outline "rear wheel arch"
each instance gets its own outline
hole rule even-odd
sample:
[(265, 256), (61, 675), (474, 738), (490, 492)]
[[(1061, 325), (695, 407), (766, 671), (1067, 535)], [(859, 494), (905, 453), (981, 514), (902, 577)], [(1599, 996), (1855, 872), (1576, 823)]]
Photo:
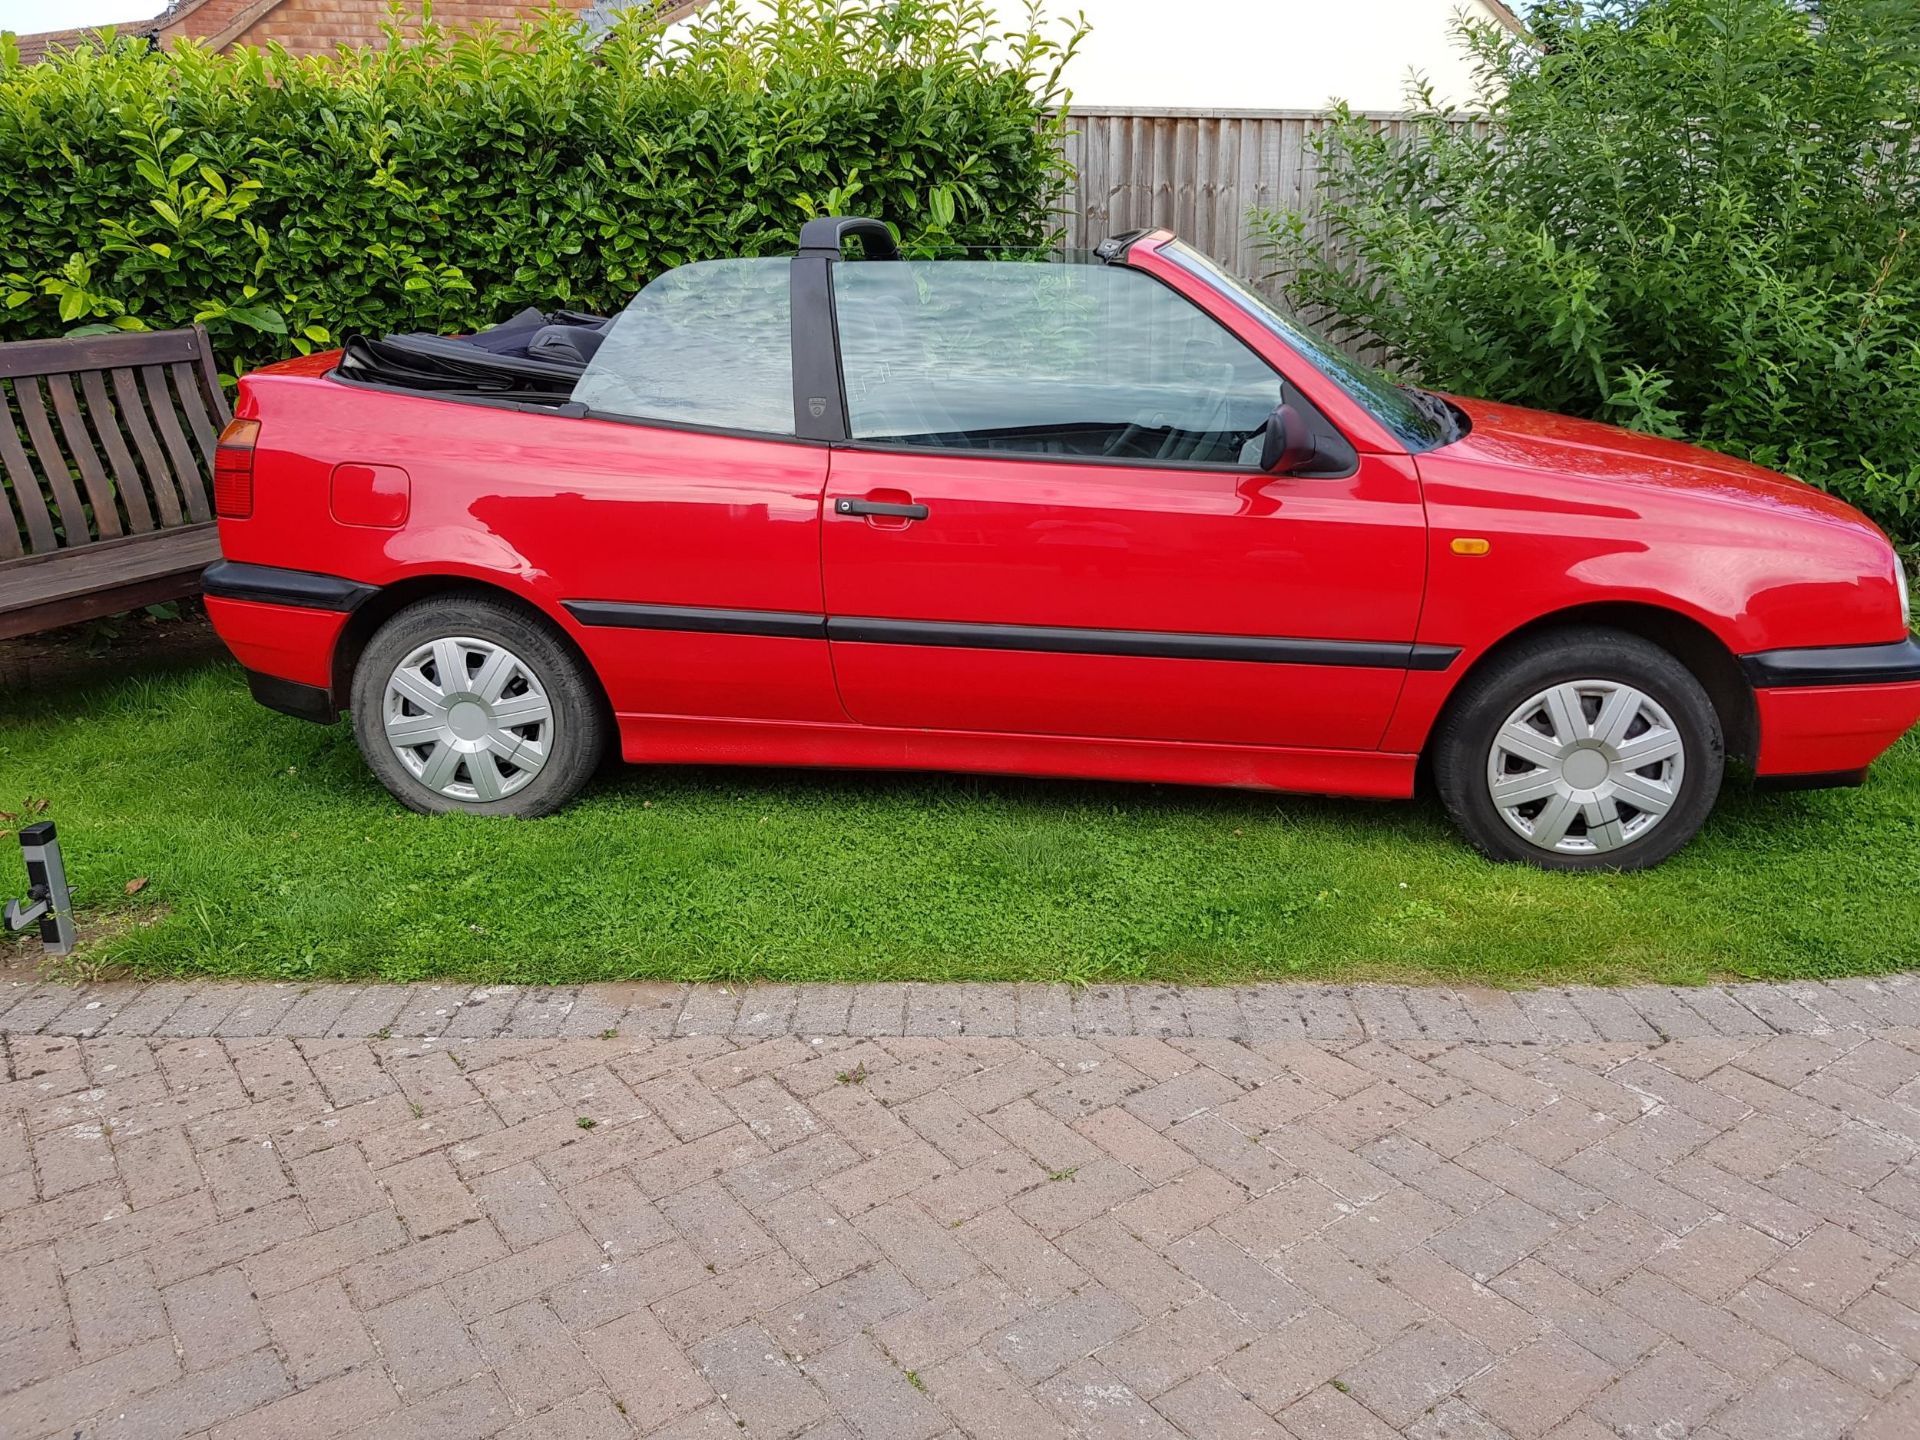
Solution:
[(368, 643), (388, 620), (408, 607), (426, 599), (470, 597), (510, 607), (552, 633), (589, 679), (600, 700), (604, 719), (611, 725), (614, 714), (597, 670), (565, 627), (545, 610), (505, 587), (456, 575), (413, 576), (380, 589), (352, 611), (335, 644), (330, 671), (332, 696), (343, 707), (352, 691), (354, 673)]
[(1728, 756), (1751, 766), (1758, 752), (1758, 714), (1754, 691), (1733, 651), (1708, 626), (1678, 611), (1636, 602), (1602, 602), (1566, 608), (1540, 617), (1512, 631), (1479, 655), (1457, 680), (1426, 738), (1422, 754), (1429, 757), (1434, 739), (1471, 677), (1500, 663), (1517, 645), (1558, 629), (1608, 628), (1636, 636), (1664, 649), (1687, 668), (1704, 688), (1719, 718)]

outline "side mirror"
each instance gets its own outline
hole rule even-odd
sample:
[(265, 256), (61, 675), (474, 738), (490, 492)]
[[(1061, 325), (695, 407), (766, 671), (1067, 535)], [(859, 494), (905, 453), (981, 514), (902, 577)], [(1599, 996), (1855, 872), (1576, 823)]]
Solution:
[(1260, 461), (1261, 470), (1271, 474), (1291, 474), (1312, 464), (1319, 456), (1319, 449), (1304, 419), (1294, 407), (1282, 403), (1272, 413), (1266, 423)]

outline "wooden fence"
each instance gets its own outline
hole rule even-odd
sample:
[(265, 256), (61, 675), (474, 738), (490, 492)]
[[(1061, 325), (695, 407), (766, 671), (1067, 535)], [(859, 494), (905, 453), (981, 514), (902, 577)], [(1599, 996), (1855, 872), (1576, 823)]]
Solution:
[[(1255, 207), (1314, 212), (1318, 175), (1309, 137), (1326, 127), (1326, 115), (1308, 111), (1216, 111), (1202, 114), (1147, 108), (1074, 107), (1070, 112), (1067, 154), (1077, 177), (1064, 202), (1068, 247), (1090, 248), (1109, 235), (1161, 224), (1239, 275), (1255, 280), (1271, 293), (1270, 265), (1248, 234), (1247, 215)], [(1379, 113), (1366, 117), (1396, 130), (1406, 123), (1403, 116)]]

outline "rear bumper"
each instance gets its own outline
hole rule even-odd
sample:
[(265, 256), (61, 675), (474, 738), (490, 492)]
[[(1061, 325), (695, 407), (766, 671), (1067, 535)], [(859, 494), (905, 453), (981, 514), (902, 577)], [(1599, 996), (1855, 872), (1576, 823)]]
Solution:
[(341, 710), (327, 687), (305, 684), (247, 669), (246, 676), (252, 698), (264, 707), (298, 718), (325, 725), (337, 723)]
[(1755, 692), (1761, 738), (1755, 773), (1761, 780), (1810, 786), (1857, 783), (1866, 768), (1920, 719), (1920, 642), (1911, 638), (1890, 644), (1781, 650), (1742, 657)]
[(221, 560), (206, 568), (201, 580), (210, 622), (246, 672), (251, 694), (258, 703), (286, 714), (325, 724), (335, 723), (342, 707), (333, 687), (333, 659), (338, 641), (352, 610), (376, 593), (375, 587), (329, 575)]
[(208, 591), (205, 604), (213, 628), (245, 670), (254, 699), (273, 709), (330, 724), (337, 719), (340, 707), (332, 695), (332, 662), (338, 640), (348, 618), (345, 613), (227, 598)]

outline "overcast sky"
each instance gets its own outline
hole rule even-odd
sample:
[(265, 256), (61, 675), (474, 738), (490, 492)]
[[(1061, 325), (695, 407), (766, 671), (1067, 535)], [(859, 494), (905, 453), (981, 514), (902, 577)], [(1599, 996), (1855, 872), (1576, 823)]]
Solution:
[(165, 0), (0, 0), (0, 29), (26, 33), (99, 25), (116, 24), (150, 18), (165, 8)]

